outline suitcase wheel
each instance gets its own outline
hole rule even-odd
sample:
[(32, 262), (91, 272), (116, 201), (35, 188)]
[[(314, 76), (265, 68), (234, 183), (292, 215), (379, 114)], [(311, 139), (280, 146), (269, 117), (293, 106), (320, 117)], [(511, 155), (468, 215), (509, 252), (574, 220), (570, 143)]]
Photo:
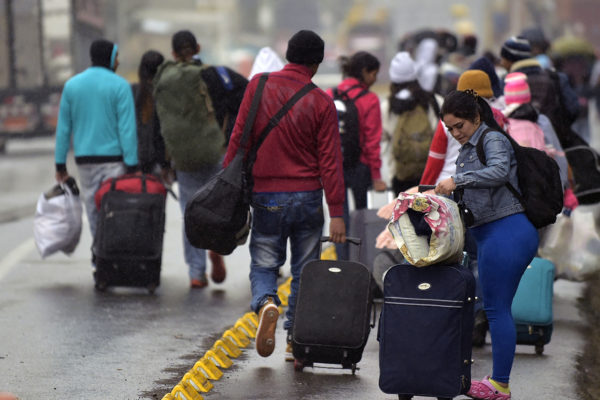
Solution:
[(157, 287), (157, 284), (155, 283), (149, 283), (146, 287), (149, 293), (150, 294), (154, 294), (155, 291)]
[(95, 289), (101, 292), (107, 291), (106, 290), (108, 286), (107, 282), (98, 279), (97, 272), (94, 272), (93, 275), (95, 283)]
[(95, 289), (98, 291), (102, 292), (106, 291), (108, 284), (107, 286), (106, 282), (100, 281), (95, 283)]
[(544, 345), (542, 344), (536, 344), (535, 347), (535, 353), (538, 355), (542, 355), (544, 350)]
[(304, 368), (305, 367), (309, 367), (313, 365), (311, 362), (308, 362), (304, 360), (295, 359), (294, 362), (294, 370), (298, 372), (302, 372)]
[(357, 369), (357, 364), (355, 363), (343, 363), (342, 366), (342, 368), (347, 369), (351, 369), (352, 375), (355, 375), (355, 373)]

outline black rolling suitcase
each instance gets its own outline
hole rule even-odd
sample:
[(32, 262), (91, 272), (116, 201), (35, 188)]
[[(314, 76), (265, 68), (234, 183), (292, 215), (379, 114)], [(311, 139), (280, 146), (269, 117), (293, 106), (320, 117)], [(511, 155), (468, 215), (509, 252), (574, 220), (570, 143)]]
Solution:
[[(372, 276), (368, 269), (361, 263), (350, 261), (326, 260), (314, 260), (307, 263), (302, 270), (295, 311), (294, 323), (292, 331), (292, 345), (296, 371), (306, 366), (311, 366), (315, 363), (341, 364), (342, 368), (351, 369), (354, 375), (356, 368), (356, 364), (361, 360), (371, 327), (371, 288)], [(348, 237), (346, 241), (360, 246), (360, 240)], [(323, 242), (329, 238), (322, 238)]]
[(445, 398), (451, 398), (467, 392), (470, 387), (473, 320), (473, 309), (475, 297), (475, 281), (472, 273), (460, 264), (444, 266), (438, 265), (423, 267), (401, 264), (389, 268), (384, 277), (384, 303), (379, 322), (378, 337), (380, 344), (379, 362), (380, 366), (379, 386), (383, 392), (408, 396), (412, 395)]
[(96, 268), (94, 275), (96, 289), (101, 291), (110, 286), (146, 287), (151, 294), (160, 284), (161, 263), (165, 220), (165, 210), (166, 196), (161, 193), (148, 193), (146, 189), (146, 177), (142, 175), (141, 191), (137, 193), (116, 190), (114, 185), (102, 196), (97, 227), (92, 249), (95, 258)]

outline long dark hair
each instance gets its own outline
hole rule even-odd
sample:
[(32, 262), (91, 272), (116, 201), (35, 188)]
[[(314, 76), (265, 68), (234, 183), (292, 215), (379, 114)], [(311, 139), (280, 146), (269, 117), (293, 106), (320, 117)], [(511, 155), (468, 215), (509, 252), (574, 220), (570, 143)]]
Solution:
[(158, 67), (163, 63), (164, 59), (162, 54), (153, 50), (149, 50), (143, 54), (138, 70), (139, 87), (135, 101), (137, 115), (139, 116), (142, 123), (147, 123), (151, 119), (154, 112), (154, 102), (152, 94), (153, 90), (153, 79), (156, 74)]
[(474, 122), (478, 116), (491, 128), (505, 134), (507, 134), (499, 125), (495, 119), (491, 108), (485, 99), (478, 95), (475, 91), (471, 90), (462, 91), (454, 90), (447, 95), (441, 108), (440, 116), (441, 120), (446, 114), (451, 114), (458, 118), (465, 119)]
[(365, 51), (360, 51), (349, 57), (343, 56), (339, 58), (341, 70), (344, 77), (352, 77), (357, 79), (362, 82), (363, 78), (362, 74), (363, 68), (368, 72), (380, 69), (380, 61), (373, 55)]
[[(392, 82), (390, 85), (389, 106), (389, 114), (395, 113), (399, 115), (407, 111), (413, 110), (416, 106), (420, 105), (427, 111), (431, 106), (436, 116), (440, 110), (434, 95), (427, 91), (423, 90), (417, 80), (400, 83), (396, 83)], [(404, 89), (407, 89), (411, 94), (410, 98), (402, 99), (397, 98), (396, 95)]]

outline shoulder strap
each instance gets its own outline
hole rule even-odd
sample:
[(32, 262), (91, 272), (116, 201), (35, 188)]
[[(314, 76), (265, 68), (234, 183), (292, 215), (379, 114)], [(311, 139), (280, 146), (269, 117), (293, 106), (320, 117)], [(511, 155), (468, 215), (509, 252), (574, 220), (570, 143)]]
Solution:
[[(482, 134), (477, 143), (476, 148), (477, 155), (479, 160), (482, 164), (486, 165), (486, 159), (485, 152), (483, 148), (483, 140), (486, 134), (492, 131), (492, 129), (488, 128)], [(514, 187), (510, 182), (506, 182), (505, 185), (513, 194), (519, 201), (525, 207), (525, 202), (523, 197)], [(517, 149), (514, 145), (519, 145), (507, 134), (505, 134), (514, 150), (516, 154)]]
[(260, 134), (259, 138), (252, 148), (252, 152), (256, 153), (261, 145), (264, 141), (273, 128), (277, 126), (283, 116), (303, 97), (312, 90), (316, 88), (316, 86), (314, 83), (310, 82), (303, 87), (296, 93), (292, 96), (270, 120), (267, 125)]
[(227, 70), (224, 66), (216, 66), (215, 68), (222, 83), (224, 88), (228, 91), (232, 90), (233, 88), (233, 82)]
[(351, 90), (358, 88), (362, 88), (361, 85), (357, 84), (350, 87), (344, 91), (341, 91), (337, 88), (333, 89), (335, 94), (336, 92), (341, 96), (348, 96), (349, 99), (354, 101), (366, 94), (368, 93), (368, 90), (364, 89), (356, 96), (352, 98), (349, 97), (348, 94)]
[(254, 124), (254, 122), (258, 109), (264, 88), (266, 82), (268, 78), (268, 73), (263, 73), (259, 79), (258, 85), (253, 97), (249, 112), (245, 123), (244, 128), (240, 142), (240, 145), (238, 149), (238, 153), (242, 153), (244, 145), (246, 144), (250, 136), (250, 132)]

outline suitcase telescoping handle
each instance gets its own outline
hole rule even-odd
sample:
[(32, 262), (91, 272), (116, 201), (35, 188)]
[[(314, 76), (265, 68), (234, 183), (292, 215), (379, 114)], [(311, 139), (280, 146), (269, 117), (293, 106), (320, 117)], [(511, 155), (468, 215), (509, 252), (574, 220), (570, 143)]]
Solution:
[[(351, 243), (357, 246), (358, 248), (358, 255), (357, 259), (360, 260), (361, 239), (356, 237), (352, 237), (346, 236), (346, 243)], [(320, 240), (321, 243), (328, 242), (332, 241), (330, 240), (332, 239), (328, 236), (322, 236)], [(321, 250), (322, 246), (319, 246), (319, 259), (321, 255)]]
[(430, 190), (434, 190), (436, 186), (437, 185), (419, 185), (418, 187), (418, 191), (421, 192), (429, 191)]

